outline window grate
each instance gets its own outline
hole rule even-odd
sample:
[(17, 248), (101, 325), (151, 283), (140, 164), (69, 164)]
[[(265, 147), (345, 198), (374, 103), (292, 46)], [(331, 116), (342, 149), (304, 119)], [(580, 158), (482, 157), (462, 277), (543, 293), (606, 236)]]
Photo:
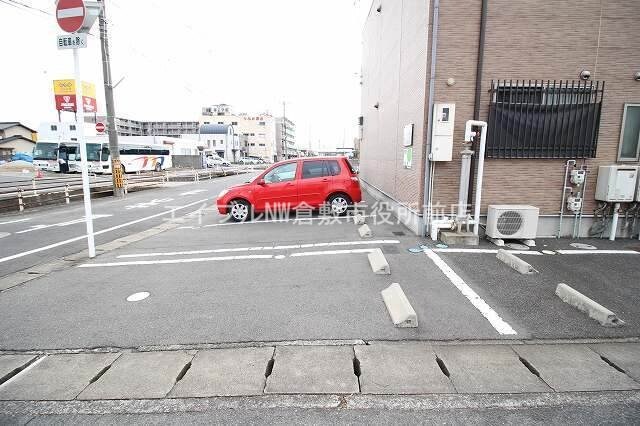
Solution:
[(596, 156), (597, 141), (604, 88), (604, 82), (532, 80), (498, 80), (491, 83), (486, 153), (487, 158), (592, 158)]

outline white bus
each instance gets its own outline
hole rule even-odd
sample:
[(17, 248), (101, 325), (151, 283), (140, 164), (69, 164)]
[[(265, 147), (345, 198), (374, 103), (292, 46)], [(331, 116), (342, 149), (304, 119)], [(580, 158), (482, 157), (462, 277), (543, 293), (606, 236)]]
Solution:
[[(66, 173), (75, 172), (80, 172), (80, 155), (79, 144), (76, 142), (59, 142), (37, 141), (33, 151), (33, 162), (34, 166), (41, 170)], [(89, 170), (97, 173), (100, 169), (100, 156), (101, 144), (97, 143), (87, 143), (87, 150), (89, 165)]]
[[(146, 171), (161, 171), (171, 167), (172, 165), (170, 150), (166, 147), (162, 145), (148, 145), (125, 143), (119, 144), (120, 160), (122, 169), (124, 173), (128, 173)], [(101, 144), (100, 167), (100, 173), (112, 173), (111, 166), (111, 157), (108, 143)]]

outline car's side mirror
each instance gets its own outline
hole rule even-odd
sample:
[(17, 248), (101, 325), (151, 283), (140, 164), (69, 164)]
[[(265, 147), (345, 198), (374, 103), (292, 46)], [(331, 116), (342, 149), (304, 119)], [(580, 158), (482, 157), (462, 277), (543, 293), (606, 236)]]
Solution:
[(258, 185), (264, 186), (266, 183), (264, 179), (259, 179), (257, 182)]

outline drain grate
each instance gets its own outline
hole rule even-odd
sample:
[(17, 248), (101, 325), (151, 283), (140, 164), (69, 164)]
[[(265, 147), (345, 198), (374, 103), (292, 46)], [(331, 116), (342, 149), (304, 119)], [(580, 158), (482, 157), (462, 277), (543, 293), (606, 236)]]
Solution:
[(392, 231), (392, 234), (396, 236), (404, 236), (406, 235), (405, 232), (401, 231)]

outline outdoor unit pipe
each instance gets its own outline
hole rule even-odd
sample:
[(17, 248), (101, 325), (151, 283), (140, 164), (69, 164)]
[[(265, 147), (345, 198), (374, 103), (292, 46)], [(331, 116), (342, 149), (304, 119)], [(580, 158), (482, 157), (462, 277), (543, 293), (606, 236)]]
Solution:
[(474, 234), (479, 235), (480, 211), (481, 193), (484, 168), (484, 162), (486, 143), (487, 122), (475, 120), (468, 120), (466, 123), (465, 132), (465, 136), (464, 138), (466, 142), (470, 142), (472, 138), (472, 127), (481, 127), (481, 132), (480, 145), (479, 147), (476, 183), (474, 207)]
[(469, 178), (471, 174), (471, 163), (473, 151), (466, 147), (461, 153), (461, 163), (460, 182), (458, 202), (457, 220), (460, 221), (467, 216), (468, 195), (469, 183)]
[(616, 236), (618, 221), (619, 215), (620, 203), (615, 203), (613, 209), (613, 213), (611, 225), (611, 229), (610, 233), (609, 238), (610, 241), (614, 241)]

